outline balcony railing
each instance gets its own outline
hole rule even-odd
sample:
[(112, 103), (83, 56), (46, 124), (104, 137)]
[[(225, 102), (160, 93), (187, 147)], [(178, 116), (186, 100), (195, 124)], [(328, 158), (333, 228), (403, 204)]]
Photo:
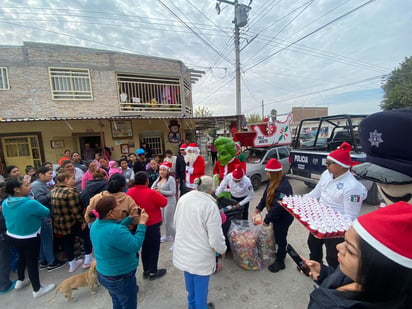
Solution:
[(182, 99), (181, 95), (180, 84), (178, 80), (166, 80), (162, 82), (155, 80), (151, 80), (140, 78), (134, 78), (132, 81), (129, 75), (127, 81), (118, 79), (119, 95), (119, 101), (120, 111), (125, 112), (157, 111), (186, 113), (191, 112), (191, 108), (182, 105)]

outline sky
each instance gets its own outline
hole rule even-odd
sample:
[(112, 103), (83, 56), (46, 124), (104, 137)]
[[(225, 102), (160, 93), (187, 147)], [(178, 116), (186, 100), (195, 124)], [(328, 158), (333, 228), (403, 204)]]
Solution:
[[(405, 58), (412, 55), (412, 0), (270, 0), (255, 0), (250, 4), (247, 25), (240, 28), (241, 113), (246, 115), (255, 114), (268, 115), (273, 108), (280, 114), (289, 113), (293, 107), (329, 107), (329, 114), (349, 113), (360, 114), (378, 112), (384, 94), (381, 88), (382, 82)], [(236, 115), (235, 55), (234, 46), (234, 5), (220, 2), (220, 15), (216, 14), (216, 0), (1, 0), (0, 5), (0, 45), (22, 45), (24, 41), (78, 46), (175, 59), (182, 61), (188, 68), (204, 71), (204, 75), (193, 85), (192, 92), (194, 108), (205, 107), (215, 116)], [(250, 0), (238, 0), (239, 4), (248, 5)]]

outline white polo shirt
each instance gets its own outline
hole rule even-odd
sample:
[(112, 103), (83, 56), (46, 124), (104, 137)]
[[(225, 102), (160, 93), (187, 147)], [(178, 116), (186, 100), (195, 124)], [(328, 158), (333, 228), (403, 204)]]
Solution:
[(239, 183), (233, 180), (232, 172), (224, 177), (222, 181), (217, 189), (215, 193), (217, 197), (221, 192), (231, 192), (232, 197), (239, 198), (244, 197), (244, 199), (238, 203), (242, 206), (246, 204), (252, 200), (255, 194), (250, 180), (247, 176), (243, 176)]

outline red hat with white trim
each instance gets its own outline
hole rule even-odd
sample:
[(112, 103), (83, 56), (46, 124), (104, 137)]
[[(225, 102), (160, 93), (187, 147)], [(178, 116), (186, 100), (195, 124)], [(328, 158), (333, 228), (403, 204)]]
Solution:
[(407, 268), (412, 269), (412, 205), (405, 202), (400, 202), (384, 207), (359, 217), (353, 222), (352, 226), (361, 238), (378, 251), (389, 259)]
[(273, 172), (282, 171), (282, 164), (277, 160), (274, 158), (270, 158), (265, 167), (265, 171)]
[(236, 166), (232, 173), (232, 178), (235, 180), (239, 180), (243, 178), (244, 174), (244, 172), (240, 165), (236, 165)]
[(351, 165), (351, 160), (350, 151), (352, 150), (352, 146), (348, 143), (347, 142), (343, 142), (337, 149), (329, 153), (328, 157), (326, 158), (336, 163), (345, 168), (349, 168)]
[(167, 161), (165, 161), (161, 163), (159, 168), (163, 168), (162, 167), (167, 169), (169, 172), (172, 167), (172, 163)]
[(187, 147), (187, 143), (186, 145), (185, 143), (181, 145), (179, 149), (186, 149)]
[(199, 151), (199, 148), (197, 144), (195, 143), (192, 143), (188, 144), (188, 145), (186, 149), (188, 151)]

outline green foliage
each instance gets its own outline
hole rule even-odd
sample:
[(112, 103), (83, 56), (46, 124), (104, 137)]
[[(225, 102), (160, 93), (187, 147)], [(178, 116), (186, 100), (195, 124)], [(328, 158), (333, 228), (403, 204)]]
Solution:
[(258, 123), (262, 122), (262, 119), (260, 115), (258, 114), (260, 113), (253, 113), (251, 114), (246, 117), (248, 125), (249, 124), (254, 123)]
[(412, 57), (406, 57), (404, 61), (400, 65), (400, 67), (394, 69), (391, 74), (386, 80), (382, 86), (385, 93), (384, 98), (380, 106), (383, 110), (387, 110), (403, 108), (412, 108)]

